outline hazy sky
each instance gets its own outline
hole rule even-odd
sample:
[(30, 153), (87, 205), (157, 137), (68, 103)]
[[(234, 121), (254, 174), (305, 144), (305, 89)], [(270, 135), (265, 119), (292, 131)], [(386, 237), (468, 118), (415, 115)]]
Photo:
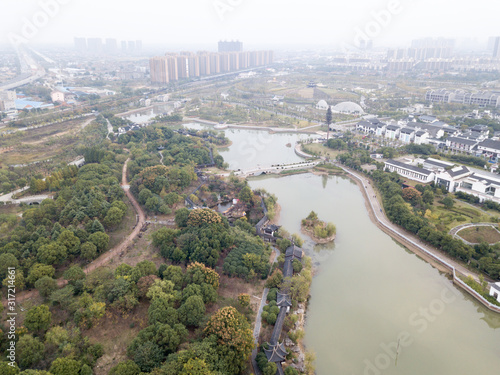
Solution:
[(431, 36), (485, 38), (494, 35), (500, 35), (500, 2), (496, 0), (354, 0), (342, 1), (320, 0), (128, 0), (0, 0), (0, 44), (8, 43), (10, 39), (22, 38), (32, 43), (72, 43), (74, 36), (112, 38), (127, 40), (142, 39), (145, 46), (149, 44), (180, 45), (214, 45), (221, 39), (239, 39), (247, 46), (313, 45), (332, 46), (337, 43), (355, 44), (355, 40), (372, 38), (375, 46), (388, 45), (409, 41), (413, 38)]

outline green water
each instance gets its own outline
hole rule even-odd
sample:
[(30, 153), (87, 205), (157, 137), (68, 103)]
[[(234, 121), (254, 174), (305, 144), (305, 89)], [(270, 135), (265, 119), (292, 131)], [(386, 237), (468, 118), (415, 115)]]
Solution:
[(317, 373), (321, 375), (378, 374), (428, 375), (469, 374), (498, 374), (500, 370), (500, 315), (487, 310), (468, 296), (455, 288), (447, 278), (418, 257), (404, 249), (376, 227), (370, 220), (359, 188), (348, 179), (304, 174), (279, 178), (266, 177), (249, 181), (252, 188), (263, 188), (276, 195), (281, 206), (280, 224), (292, 233), (300, 233), (300, 221), (312, 210), (316, 211), (321, 219), (333, 222), (337, 228), (337, 238), (334, 245), (316, 246), (308, 239), (304, 246), (306, 253), (312, 257), (318, 271), (312, 283), (310, 304), (308, 308), (305, 342), (309, 349), (315, 351)]

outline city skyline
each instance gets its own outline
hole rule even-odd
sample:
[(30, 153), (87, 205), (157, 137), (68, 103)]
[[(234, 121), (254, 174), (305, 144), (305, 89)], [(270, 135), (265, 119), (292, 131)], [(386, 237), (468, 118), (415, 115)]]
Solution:
[(2, 3), (3, 13), (10, 15), (0, 25), (0, 45), (6, 45), (21, 41), (31, 44), (73, 44), (73, 37), (106, 38), (125, 40), (142, 40), (150, 46), (175, 46), (190, 45), (195, 49), (213, 45), (215, 50), (218, 40), (241, 40), (249, 50), (261, 47), (282, 48), (316, 46), (328, 47), (357, 46), (363, 41), (372, 40), (375, 47), (386, 46), (408, 45), (412, 39), (427, 37), (468, 38), (472, 47), (485, 48), (487, 39), (500, 34), (496, 21), (495, 6), (500, 11), (500, 4), (494, 4), (486, 0), (479, 0), (473, 3), (457, 2), (453, 4), (453, 9), (443, 0), (432, 1), (428, 0), (409, 1), (397, 0), (370, 1), (364, 0), (339, 5), (323, 0), (316, 0), (292, 5), (282, 0), (277, 0), (271, 3), (257, 0), (250, 3), (242, 0), (193, 0), (188, 3), (178, 2), (174, 5), (160, 5), (150, 0), (145, 0), (139, 5), (114, 1), (102, 2), (91, 0), (84, 2), (73, 0), (28, 0), (21, 3), (13, 0), (7, 0)]

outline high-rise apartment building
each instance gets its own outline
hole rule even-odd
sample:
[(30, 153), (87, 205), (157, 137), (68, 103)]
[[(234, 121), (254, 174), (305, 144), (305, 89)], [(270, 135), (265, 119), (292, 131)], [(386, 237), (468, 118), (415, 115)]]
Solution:
[(238, 41), (219, 41), (218, 44), (218, 51), (219, 53), (224, 52), (239, 52), (243, 50), (243, 46), (242, 42)]
[(81, 38), (75, 37), (74, 39), (74, 43), (75, 49), (82, 52), (87, 50), (87, 42), (86, 38)]
[(188, 60), (187, 56), (183, 55), (176, 57), (177, 61), (177, 66), (178, 78), (180, 79), (189, 77), (188, 66)]
[(495, 37), (494, 41), (493, 50), (493, 57), (496, 58), (500, 58), (500, 35), (499, 37)]
[(105, 49), (107, 53), (115, 53), (118, 49), (117, 41), (116, 39), (108, 38), (105, 41)]
[(200, 67), (199, 56), (195, 55), (193, 55), (188, 57), (188, 71), (189, 77), (199, 77), (200, 75)]
[(150, 73), (152, 83), (164, 84), (181, 79), (192, 78), (214, 74), (236, 72), (239, 70), (271, 64), (274, 59), (274, 55), (273, 51), (234, 52), (226, 53), (221, 53), (199, 52), (196, 54), (192, 52), (183, 51), (179, 54), (175, 53), (168, 53), (164, 56), (156, 57), (150, 59)]
[(150, 59), (150, 70), (151, 82), (154, 83), (165, 84), (170, 82), (168, 71), (168, 66), (167, 57), (162, 56), (160, 57), (154, 57)]
[(206, 76), (211, 74), (210, 58), (210, 54), (206, 52), (198, 53), (200, 71), (200, 75), (202, 76)]
[(92, 53), (98, 53), (102, 52), (102, 39), (100, 38), (88, 38), (87, 41), (88, 51)]

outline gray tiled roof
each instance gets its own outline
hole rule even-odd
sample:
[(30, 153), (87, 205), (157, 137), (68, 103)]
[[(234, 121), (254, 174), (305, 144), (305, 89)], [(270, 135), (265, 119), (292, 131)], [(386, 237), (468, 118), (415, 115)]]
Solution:
[(464, 138), (454, 137), (449, 137), (447, 140), (451, 142), (456, 143), (472, 146), (476, 145), (478, 142), (479, 141)]
[(500, 150), (500, 141), (495, 141), (490, 139), (486, 139), (478, 144), (478, 147), (484, 147), (491, 148), (496, 150)]
[(427, 175), (429, 175), (434, 172), (428, 170), (417, 167), (410, 165), (402, 163), (403, 162), (396, 161), (392, 159), (389, 159), (384, 163), (389, 164), (402, 168), (403, 168), (422, 174)]

